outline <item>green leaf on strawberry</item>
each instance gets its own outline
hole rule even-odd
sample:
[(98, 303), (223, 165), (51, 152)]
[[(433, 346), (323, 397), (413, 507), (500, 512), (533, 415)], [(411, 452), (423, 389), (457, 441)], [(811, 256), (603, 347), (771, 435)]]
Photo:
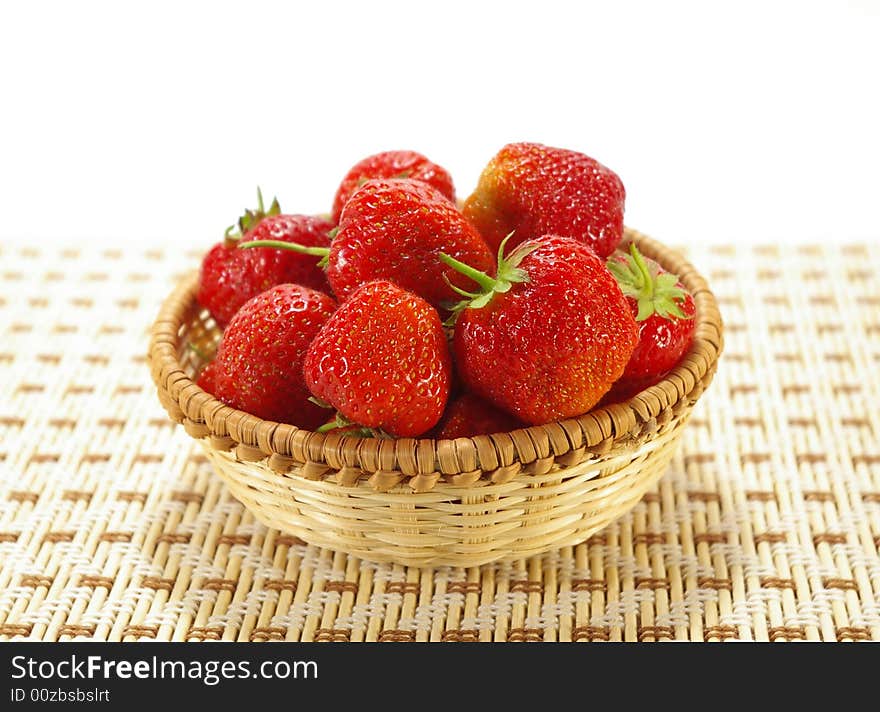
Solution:
[(618, 252), (607, 262), (607, 268), (615, 277), (638, 325), (639, 341), (623, 374), (610, 393), (608, 403), (624, 400), (657, 382), (676, 365), (690, 346), (696, 325), (695, 320), (696, 309), (693, 297), (679, 281), (677, 275), (667, 272), (656, 262), (643, 256), (635, 245), (631, 243), (628, 254)]
[(467, 308), (481, 308), (487, 305), (495, 295), (508, 292), (514, 284), (529, 282), (529, 274), (519, 266), (523, 259), (538, 247), (538, 243), (521, 243), (505, 258), (504, 253), (506, 245), (513, 234), (511, 231), (502, 241), (498, 249), (496, 277), (493, 277), (462, 262), (445, 253), (440, 253), (439, 258), (443, 263), (475, 282), (482, 288), (482, 292), (469, 292), (454, 286), (444, 273), (444, 278), (452, 289), (465, 299), (450, 307), (452, 314), (446, 324), (451, 325), (461, 311)]
[(636, 300), (638, 307), (636, 322), (645, 321), (654, 314), (667, 319), (688, 319), (693, 317), (685, 314), (679, 306), (687, 297), (686, 291), (679, 286), (677, 275), (664, 272), (653, 262), (649, 264), (643, 257), (634, 243), (631, 243), (628, 255), (623, 254), (612, 257), (606, 265), (617, 280), (623, 294)]
[(273, 198), (268, 210), (265, 209), (261, 188), (257, 187), (258, 205), (255, 210), (250, 209), (246, 209), (243, 215), (238, 220), (236, 225), (229, 226), (224, 233), (224, 241), (226, 245), (231, 245), (239, 241), (244, 234), (255, 227), (265, 218), (280, 215), (281, 213), (280, 205), (277, 197)]

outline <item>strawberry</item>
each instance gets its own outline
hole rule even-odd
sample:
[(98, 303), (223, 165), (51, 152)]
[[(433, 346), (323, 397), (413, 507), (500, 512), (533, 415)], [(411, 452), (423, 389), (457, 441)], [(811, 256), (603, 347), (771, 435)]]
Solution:
[(442, 194), (427, 184), (408, 179), (368, 180), (348, 201), (343, 209), (338, 230), (329, 248), (307, 247), (270, 241), (248, 241), (241, 244), (242, 248), (272, 247), (298, 251), (327, 259), (327, 279), (338, 298), (344, 301), (362, 284), (379, 279), (390, 280), (402, 288), (420, 296), (438, 309), (458, 300), (457, 290), (467, 285), (468, 279), (441, 263), (438, 256), (444, 252), (483, 271), (494, 273), (495, 260), (487, 245), (475, 229)]
[(304, 364), (305, 382), (313, 395), (335, 408), (348, 421), (398, 437), (417, 437), (432, 428), (441, 417), (448, 397), (451, 377), (451, 360), (443, 328), (437, 312), (421, 298), (384, 279), (362, 284), (333, 315), (317, 335), (308, 350)]
[(308, 256), (280, 250), (240, 251), (236, 249), (239, 240), (270, 240), (288, 242), (309, 246), (327, 246), (330, 241), (329, 233), (333, 226), (329, 221), (321, 217), (281, 214), (279, 203), (275, 199), (268, 210), (264, 209), (262, 195), (258, 190), (259, 207), (254, 211), (248, 210), (239, 221), (240, 237), (236, 237), (229, 227), (224, 241), (215, 245), (202, 260), (197, 299), (200, 304), (209, 310), (221, 328), (225, 327), (238, 309), (252, 297), (273, 286), (283, 283), (295, 283), (329, 293), (329, 286), (323, 272)]
[(197, 377), (196, 384), (205, 391), (213, 395), (216, 389), (217, 372), (218, 372), (216, 361), (211, 361), (202, 368)]
[(615, 254), (607, 263), (608, 268), (616, 278), (636, 320), (639, 332), (638, 343), (623, 374), (612, 390), (612, 398), (622, 400), (656, 383), (677, 364), (692, 342), (695, 326), (695, 304), (692, 296), (674, 274), (668, 273), (652, 260), (644, 258), (633, 242), (629, 254)]
[(423, 155), (414, 151), (398, 150), (382, 152), (365, 158), (353, 166), (345, 176), (337, 190), (332, 207), (332, 220), (338, 224), (345, 202), (368, 180), (375, 179), (409, 178), (427, 183), (444, 195), (450, 202), (455, 203), (455, 191), (451, 175), (442, 167), (432, 162)]
[(458, 306), (452, 343), (457, 367), (464, 384), (472, 391), (526, 423), (536, 425), (585, 413), (596, 404), (623, 372), (638, 339), (635, 321), (616, 281), (596, 254), (581, 241), (566, 237), (547, 235), (522, 243), (505, 258), (501, 258), (504, 246), (502, 241), (497, 275), (494, 279), (444, 254), (440, 259), (471, 277), (483, 289)]
[(308, 345), (334, 311), (337, 304), (327, 294), (300, 285), (280, 284), (262, 292), (245, 303), (232, 318), (223, 335), (214, 362), (213, 384), (215, 397), (232, 407), (242, 410), (264, 419), (293, 424), (306, 429), (314, 429), (327, 420), (327, 410), (309, 400), (310, 394), (305, 385), (302, 367)]
[(434, 437), (440, 439), (449, 439), (504, 432), (517, 429), (523, 426), (517, 420), (474, 394), (466, 392), (449, 403), (441, 421), (435, 430)]
[(479, 230), (489, 245), (495, 250), (505, 237), (512, 232), (511, 248), (528, 239), (548, 233), (575, 238), (591, 246), (600, 257), (607, 257), (622, 239), (625, 190), (619, 176), (592, 158), (578, 152), (531, 143), (515, 143), (504, 146), (492, 159), (482, 173), (475, 190), (465, 201), (463, 213)]

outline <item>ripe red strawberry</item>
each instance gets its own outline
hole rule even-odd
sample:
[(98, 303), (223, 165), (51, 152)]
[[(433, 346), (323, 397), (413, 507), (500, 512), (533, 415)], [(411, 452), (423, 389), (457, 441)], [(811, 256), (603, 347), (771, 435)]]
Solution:
[(327, 294), (300, 285), (281, 284), (262, 292), (244, 304), (233, 317), (226, 329), (213, 362), (214, 396), (228, 405), (265, 419), (292, 424), (307, 429), (314, 429), (327, 420), (327, 410), (308, 400), (310, 396), (304, 381), (302, 366), (308, 345), (334, 311), (337, 304)]
[[(238, 309), (252, 297), (273, 286), (283, 283), (295, 283), (329, 293), (329, 286), (323, 272), (311, 257), (293, 252), (274, 249), (254, 251), (237, 250), (238, 238), (232, 234), (230, 228), (224, 241), (215, 245), (202, 260), (197, 301), (209, 310), (221, 328), (225, 327)], [(242, 240), (270, 240), (325, 247), (330, 243), (329, 231), (334, 227), (327, 219), (314, 216), (280, 214), (278, 202), (274, 200), (268, 211), (264, 210), (262, 198), (258, 191), (259, 207), (254, 211), (248, 210), (239, 222)]]
[(494, 273), (495, 259), (479, 233), (443, 195), (427, 184), (408, 179), (368, 180), (348, 201), (343, 209), (338, 231), (329, 248), (306, 248), (275, 242), (242, 242), (241, 247), (278, 247), (326, 257), (328, 279), (336, 296), (343, 302), (361, 285), (373, 280), (384, 279), (418, 295), (437, 308), (459, 300), (455, 289), (468, 285), (468, 279), (439, 261), (439, 253), (444, 252), (483, 271)]
[(417, 437), (432, 428), (441, 417), (448, 397), (451, 377), (451, 360), (445, 335), (437, 312), (421, 298), (387, 281), (379, 280), (362, 285), (331, 317), (317, 335), (308, 350), (304, 364), (305, 381), (311, 393), (334, 408), (349, 421), (399, 437)]
[(478, 272), (444, 255), (441, 259), (472, 277), (482, 288), (482, 293), (471, 295), (471, 300), (460, 305), (452, 341), (460, 378), (470, 390), (527, 423), (535, 425), (585, 413), (596, 404), (623, 372), (638, 339), (635, 321), (615, 279), (591, 249), (573, 238), (548, 235), (524, 242), (500, 262), (496, 279)]
[(630, 254), (616, 254), (607, 263), (608, 268), (616, 278), (636, 320), (639, 332), (639, 341), (621, 378), (613, 387), (611, 397), (617, 400), (625, 399), (656, 383), (677, 364), (691, 344), (695, 328), (695, 304), (693, 298), (676, 275), (667, 272), (652, 260), (644, 258), (634, 243), (630, 245)]
[(208, 393), (214, 394), (216, 389), (217, 367), (217, 361), (211, 361), (203, 367), (199, 373), (196, 380), (196, 384)]
[(524, 426), (507, 413), (498, 409), (483, 399), (471, 393), (465, 393), (449, 403), (441, 421), (435, 430), (434, 437), (440, 439), (450, 439), (511, 431)]
[(504, 146), (485, 168), (474, 191), (465, 201), (463, 213), (480, 231), (491, 248), (496, 249), (504, 237), (513, 232), (510, 247), (544, 234), (553, 234), (575, 238), (591, 246), (600, 257), (607, 257), (622, 239), (625, 190), (620, 178), (611, 170), (590, 157), (578, 152), (531, 143), (515, 143)]
[(344, 177), (335, 195), (332, 211), (333, 222), (338, 223), (345, 203), (367, 180), (380, 179), (407, 178), (427, 183), (444, 195), (450, 202), (455, 203), (455, 191), (451, 175), (442, 167), (432, 162), (422, 154), (406, 150), (382, 152), (365, 158), (353, 166)]

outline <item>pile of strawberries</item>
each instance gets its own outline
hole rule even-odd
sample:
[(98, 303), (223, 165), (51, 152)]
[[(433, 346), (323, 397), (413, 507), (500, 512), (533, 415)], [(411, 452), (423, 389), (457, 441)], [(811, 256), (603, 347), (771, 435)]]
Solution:
[(616, 173), (582, 153), (530, 143), (505, 145), (486, 166), (473, 193), (458, 207), (450, 173), (418, 152), (392, 151), (371, 156), (354, 165), (338, 187), (330, 216), (284, 215), (276, 201), (246, 213), (203, 258), (197, 300), (224, 330), (216, 356), (199, 375), (197, 384), (226, 404), (264, 418), (324, 432), (334, 430), (355, 437), (459, 437), (505, 431), (580, 415), (601, 404), (623, 400), (658, 381), (678, 362), (693, 340), (695, 303), (680, 282), (630, 245), (626, 252), (617, 249), (623, 235), (624, 187)]

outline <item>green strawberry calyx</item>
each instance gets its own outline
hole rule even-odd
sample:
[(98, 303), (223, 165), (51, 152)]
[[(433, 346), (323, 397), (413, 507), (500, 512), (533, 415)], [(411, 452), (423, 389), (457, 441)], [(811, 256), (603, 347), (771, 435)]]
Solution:
[(637, 322), (643, 321), (655, 314), (669, 320), (693, 318), (681, 310), (679, 303), (686, 300), (687, 292), (678, 285), (678, 275), (663, 271), (654, 261), (646, 261), (634, 243), (630, 243), (629, 255), (617, 255), (608, 260), (606, 266), (616, 279), (623, 294), (636, 300), (638, 309), (636, 317)]
[(460, 312), (468, 308), (478, 309), (486, 306), (495, 295), (508, 292), (514, 284), (529, 282), (528, 273), (519, 266), (525, 257), (540, 246), (537, 242), (528, 241), (520, 244), (505, 257), (504, 252), (507, 243), (513, 233), (509, 233), (502, 241), (498, 249), (496, 277), (493, 277), (462, 262), (445, 253), (440, 253), (439, 258), (443, 263), (477, 283), (481, 287), (479, 291), (469, 292), (453, 285), (445, 274), (444, 279), (453, 291), (465, 298), (450, 308), (453, 323)]
[(234, 225), (229, 226), (224, 233), (224, 244), (230, 247), (234, 246), (238, 244), (243, 235), (260, 223), (264, 218), (279, 215), (281, 212), (280, 205), (276, 197), (272, 201), (267, 211), (265, 207), (261, 189), (257, 188), (258, 205), (256, 209), (247, 209)]
[[(352, 428), (350, 426), (358, 426), (355, 428), (345, 430), (344, 435), (348, 437), (369, 438), (387, 438), (392, 437), (380, 429), (363, 426), (347, 418), (337, 411), (334, 415), (334, 419), (317, 428), (316, 432), (321, 433), (330, 433), (338, 429)], [(333, 410), (333, 406), (329, 403), (316, 397), (312, 396), (306, 399), (322, 408)]]
[[(334, 419), (317, 428), (316, 432), (323, 433), (329, 433), (339, 429), (348, 428), (355, 424), (337, 412)], [(352, 430), (345, 430), (344, 435), (348, 437), (369, 438), (376, 437), (374, 430), (367, 427), (359, 427)]]

